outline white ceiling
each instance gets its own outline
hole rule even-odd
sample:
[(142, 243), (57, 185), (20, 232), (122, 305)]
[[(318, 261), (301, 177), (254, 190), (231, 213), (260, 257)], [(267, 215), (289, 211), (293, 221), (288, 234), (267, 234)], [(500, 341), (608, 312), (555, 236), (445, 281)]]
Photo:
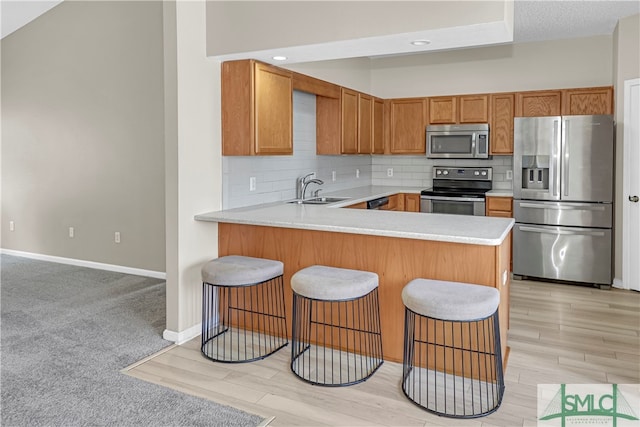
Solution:
[(514, 42), (524, 42), (550, 40), (583, 37), (612, 34), (619, 19), (625, 17), (640, 13), (640, 0), (558, 1), (545, 1), (515, 0), (514, 7)]
[(2, 38), (12, 33), (51, 9), (62, 2), (64, 0), (46, 0), (42, 1), (36, 0), (0, 0), (0, 32)]
[[(601, 0), (595, 1), (573, 0), (515, 0), (513, 42), (527, 42), (582, 37), (611, 34), (620, 18), (640, 13), (640, 0)], [(492, 43), (492, 36), (499, 43), (494, 31), (480, 28), (476, 28), (463, 36), (456, 34), (456, 29), (445, 29), (444, 37), (447, 41), (455, 39), (457, 44), (452, 43), (411, 49), (407, 49), (407, 40), (418, 38), (416, 33), (395, 35), (383, 41), (379, 37), (346, 41), (342, 43), (290, 48), (292, 53), (296, 53), (296, 62), (355, 57), (413, 53), (420, 50), (439, 50)], [(3, 38), (62, 2), (62, 0), (0, 0), (1, 32)], [(272, 55), (282, 54), (282, 51), (264, 51), (251, 53), (258, 59), (270, 59)], [(406, 46), (401, 50), (393, 50), (394, 38), (397, 46)], [(482, 35), (486, 36), (486, 41), (476, 42)], [(429, 34), (424, 34), (429, 37), (435, 39)]]

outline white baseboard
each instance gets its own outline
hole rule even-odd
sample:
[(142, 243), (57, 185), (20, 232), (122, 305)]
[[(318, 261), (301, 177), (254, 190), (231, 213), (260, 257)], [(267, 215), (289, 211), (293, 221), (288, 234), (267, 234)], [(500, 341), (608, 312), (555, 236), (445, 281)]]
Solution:
[(90, 261), (40, 254), (0, 248), (0, 253), (21, 257), (45, 261), (91, 268), (128, 274), (148, 277), (166, 280), (166, 273), (162, 272), (135, 268), (123, 266), (101, 263)]
[(614, 278), (613, 282), (612, 287), (622, 289), (629, 289), (629, 288), (625, 286), (622, 280), (617, 278)]
[(179, 332), (169, 330), (165, 329), (163, 333), (163, 338), (166, 340), (171, 341), (179, 345), (184, 343), (196, 337), (201, 334), (201, 324), (199, 323), (183, 331)]

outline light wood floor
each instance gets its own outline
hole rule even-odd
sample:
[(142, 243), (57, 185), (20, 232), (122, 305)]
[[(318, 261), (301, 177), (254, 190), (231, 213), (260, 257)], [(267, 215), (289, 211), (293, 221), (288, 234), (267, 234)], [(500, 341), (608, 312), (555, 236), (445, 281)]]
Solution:
[(513, 280), (511, 292), (511, 322), (507, 340), (511, 350), (505, 376), (506, 389), (502, 405), (497, 412), (482, 418), (467, 420), (448, 419), (427, 413), (407, 400), (400, 389), (401, 365), (387, 362), (367, 382), (346, 388), (329, 388), (312, 386), (296, 378), (289, 370), (289, 346), (263, 361), (244, 364), (222, 364), (208, 361), (199, 353), (199, 337), (181, 346), (175, 346), (129, 369), (129, 375), (253, 413), (272, 420), (269, 426), (318, 425), (355, 426), (359, 425), (418, 426), (536, 426), (537, 383), (611, 383), (624, 384), (640, 382), (640, 293), (632, 291), (604, 290), (588, 287)]

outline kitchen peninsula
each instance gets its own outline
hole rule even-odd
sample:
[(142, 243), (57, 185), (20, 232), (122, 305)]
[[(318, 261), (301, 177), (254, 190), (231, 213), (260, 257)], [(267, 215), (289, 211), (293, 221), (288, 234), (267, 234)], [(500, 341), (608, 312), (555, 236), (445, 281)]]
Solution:
[(287, 311), (290, 316), (292, 294), (289, 286), (290, 276), (300, 269), (317, 264), (370, 271), (379, 274), (379, 290), (384, 359), (401, 363), (403, 347), (404, 308), (401, 298), (402, 288), (413, 278), (426, 278), (473, 283), (497, 288), (501, 294), (500, 313), (501, 337), (504, 359), (508, 355), (506, 343), (509, 315), (510, 260), (511, 252), (509, 237), (514, 221), (509, 218), (433, 214), (341, 208), (386, 194), (378, 187), (365, 187), (364, 189), (344, 190), (331, 196), (346, 196), (350, 191), (353, 196), (346, 200), (326, 205), (314, 205), (279, 202), (196, 215), (195, 220), (218, 222), (218, 256), (234, 254), (281, 260), (285, 267), (284, 274)]

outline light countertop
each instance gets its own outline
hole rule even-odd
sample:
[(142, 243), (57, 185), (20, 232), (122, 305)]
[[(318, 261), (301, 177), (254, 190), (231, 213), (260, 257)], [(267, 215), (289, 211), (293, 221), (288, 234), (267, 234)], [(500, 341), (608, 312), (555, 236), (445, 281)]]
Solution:
[(326, 205), (295, 204), (283, 202), (278, 202), (200, 214), (195, 216), (195, 220), (301, 229), (382, 236), (494, 246), (501, 244), (513, 226), (515, 220), (508, 218), (435, 214), (424, 213), (340, 208), (374, 198), (393, 195), (399, 193), (419, 193), (423, 188), (375, 186), (369, 186), (337, 191), (319, 195), (329, 197), (349, 197), (348, 200)]
[(493, 197), (513, 197), (513, 191), (509, 190), (491, 190), (486, 193), (486, 196)]

